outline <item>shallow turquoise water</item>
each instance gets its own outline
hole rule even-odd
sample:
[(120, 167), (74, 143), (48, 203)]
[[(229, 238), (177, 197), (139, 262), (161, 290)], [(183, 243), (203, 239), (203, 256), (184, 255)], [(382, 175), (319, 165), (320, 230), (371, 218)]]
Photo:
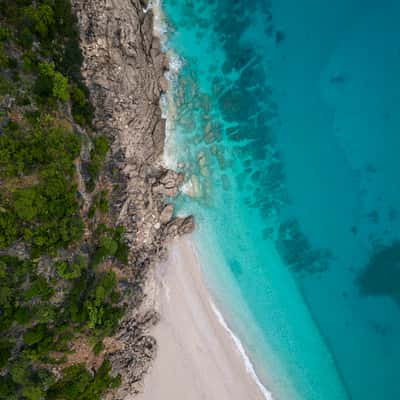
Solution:
[(169, 22), (167, 44), (184, 62), (174, 87), (175, 121), (173, 140), (177, 150), (175, 155), (188, 179), (186, 192), (178, 201), (179, 211), (195, 213), (198, 223), (196, 239), (209, 285), (229, 322), (245, 344), (261, 378), (277, 400), (314, 399), (396, 400), (400, 398), (399, 370), (400, 350), (400, 256), (398, 207), (400, 203), (399, 171), (400, 129), (400, 27), (397, 21), (400, 5), (397, 1), (338, 0), (334, 3), (322, 0), (255, 0), (251, 2), (220, 0), (209, 1), (165, 0), (163, 6)]

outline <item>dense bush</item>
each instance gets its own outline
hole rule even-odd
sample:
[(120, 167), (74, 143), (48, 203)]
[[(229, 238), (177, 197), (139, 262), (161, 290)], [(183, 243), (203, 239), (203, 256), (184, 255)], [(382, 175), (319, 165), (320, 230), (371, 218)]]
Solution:
[(55, 127), (48, 128), (39, 123), (32, 129), (27, 131), (19, 127), (16, 123), (11, 122), (3, 128), (3, 131), (0, 137), (0, 176), (17, 176), (23, 174), (29, 174), (35, 169), (40, 169), (53, 163), (53, 168), (60, 170), (63, 169), (67, 175), (71, 176), (74, 171), (73, 160), (79, 155), (80, 149), (80, 139), (75, 133)]
[(78, 124), (83, 125), (90, 125), (93, 116), (93, 112), (92, 107), (88, 99), (88, 95), (87, 90), (84, 86), (79, 84), (76, 84), (71, 86), (70, 90), (71, 94), (72, 108), (72, 112), (74, 119)]
[(103, 393), (109, 389), (118, 386), (120, 382), (120, 377), (110, 377), (110, 366), (109, 362), (105, 361), (94, 375), (88, 372), (83, 364), (74, 365), (64, 370), (63, 378), (50, 388), (48, 395), (48, 400), (73, 400), (77, 399), (84, 400), (100, 400)]
[(124, 237), (124, 230), (122, 226), (118, 226), (114, 229), (105, 227), (107, 226), (99, 226), (97, 233), (99, 235), (99, 239), (98, 244), (92, 258), (92, 266), (96, 266), (104, 260), (108, 256), (113, 256), (123, 263), (127, 263), (128, 252), (128, 248), (125, 242)]
[(8, 340), (2, 339), (0, 342), (0, 368), (2, 368), (6, 365), (9, 358), (10, 358), (11, 352), (14, 346), (14, 343)]
[(55, 264), (58, 274), (63, 278), (69, 280), (75, 279), (80, 277), (83, 271), (87, 266), (87, 261), (85, 257), (79, 254), (73, 262), (63, 261), (59, 261)]
[(111, 335), (117, 326), (119, 320), (122, 316), (122, 309), (115, 305), (119, 300), (119, 297), (116, 286), (117, 281), (114, 273), (108, 272), (100, 274), (94, 279), (89, 272), (83, 271), (81, 277), (75, 281), (66, 303), (64, 320), (71, 320), (80, 326), (88, 328), (92, 335), (99, 337), (103, 337)]
[(4, 49), (4, 47), (3, 43), (0, 42), (0, 68), (6, 68), (8, 67), (9, 59)]
[(21, 357), (13, 362), (9, 375), (4, 376), (0, 383), (0, 398), (9, 399), (17, 399), (42, 400), (46, 398), (46, 392), (49, 387), (54, 384), (54, 376), (48, 371), (42, 368), (33, 370), (32, 363), (28, 359)]
[(32, 245), (33, 250), (37, 255), (46, 252), (52, 253), (58, 248), (67, 246), (81, 237), (83, 226), (78, 214), (79, 204), (76, 198), (76, 186), (73, 180), (75, 169), (73, 162), (80, 152), (80, 140), (76, 134), (59, 128), (47, 128), (39, 123), (30, 131), (23, 131), (17, 124), (11, 123), (5, 127), (4, 132), (0, 137), (0, 176), (9, 177), (25, 174), (36, 174), (40, 179), (36, 185), (15, 190), (12, 195), (12, 211), (9, 206), (0, 208), (0, 247), (5, 247), (11, 244), (18, 237), (22, 237)]
[(39, 71), (35, 86), (35, 93), (42, 99), (51, 98), (55, 100), (59, 100), (65, 103), (69, 98), (68, 79), (59, 72), (55, 70), (54, 64), (48, 63), (40, 63), (38, 69)]
[(9, 246), (17, 239), (18, 235), (16, 219), (14, 214), (6, 210), (0, 206), (0, 248), (5, 248)]
[[(2, 189), (0, 196), (0, 249), (4, 250), (13, 245), (25, 259), (0, 255), (0, 350), (0, 399), (15, 400), (97, 400), (108, 389), (118, 385), (120, 379), (109, 376), (110, 366), (107, 361), (95, 372), (82, 365), (74, 365), (64, 369), (61, 379), (51, 375), (49, 364), (65, 364), (73, 342), (77, 337), (86, 339), (96, 352), (101, 352), (103, 338), (114, 333), (123, 314), (115, 273), (93, 268), (107, 257), (123, 260), (127, 253), (122, 230), (103, 227), (95, 235), (96, 221), (87, 222), (85, 242), (81, 241), (84, 229), (85, 207), (77, 188), (78, 182), (76, 171), (77, 159), (81, 152), (81, 140), (71, 120), (70, 109), (76, 123), (91, 128), (92, 108), (89, 102), (87, 89), (82, 82), (80, 71), (82, 57), (79, 45), (79, 36), (69, 0), (0, 0), (0, 95), (13, 99), (0, 109), (0, 178)], [(108, 140), (98, 133), (94, 139), (89, 162), (84, 167), (89, 177), (87, 185), (94, 189), (108, 150)], [(108, 214), (108, 193), (104, 191), (97, 194), (92, 204), (103, 214)]]
[(18, 388), (17, 384), (13, 381), (10, 375), (5, 375), (7, 376), (0, 376), (0, 399), (5, 400), (17, 400), (17, 392)]
[(33, 33), (37, 35), (41, 41), (46, 41), (53, 32), (55, 25), (54, 12), (51, 6), (45, 2), (41, 3), (43, 4), (33, 5), (33, 4), (23, 9), (22, 20), (27, 28)]
[(1, 311), (0, 316), (0, 332), (4, 331), (10, 327), (14, 319), (14, 316), (17, 310), (17, 305), (24, 300), (21, 286), (26, 283), (30, 272), (34, 271), (34, 266), (31, 262), (17, 259), (17, 258), (5, 256), (0, 256), (0, 307)]

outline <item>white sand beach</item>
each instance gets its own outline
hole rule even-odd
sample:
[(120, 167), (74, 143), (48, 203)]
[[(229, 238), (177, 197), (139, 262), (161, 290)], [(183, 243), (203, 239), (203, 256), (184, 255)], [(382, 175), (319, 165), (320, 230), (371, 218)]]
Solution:
[(162, 321), (152, 331), (158, 342), (158, 353), (153, 367), (144, 383), (144, 393), (138, 396), (138, 400), (256, 400), (265, 398), (257, 384), (246, 367), (244, 360), (228, 331), (223, 327), (212, 307), (209, 294), (202, 277), (194, 248), (189, 238), (181, 238), (169, 248), (169, 261), (159, 265), (156, 273), (159, 279), (158, 299)]

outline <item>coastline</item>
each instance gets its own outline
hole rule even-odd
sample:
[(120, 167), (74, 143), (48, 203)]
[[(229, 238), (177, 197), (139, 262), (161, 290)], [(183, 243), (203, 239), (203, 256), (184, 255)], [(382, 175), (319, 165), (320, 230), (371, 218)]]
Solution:
[(124, 226), (124, 238), (129, 248), (128, 263), (120, 272), (121, 304), (126, 311), (112, 340), (115, 345), (108, 355), (113, 375), (121, 375), (121, 385), (114, 391), (110, 391), (105, 398), (109, 400), (125, 400), (133, 397), (140, 392), (143, 379), (153, 361), (157, 348), (157, 342), (149, 333), (151, 327), (158, 322), (159, 316), (154, 310), (153, 285), (153, 268), (156, 262), (165, 257), (167, 242), (194, 229), (193, 217), (176, 217), (170, 199), (177, 195), (183, 180), (183, 175), (163, 166), (162, 159), (164, 152), (166, 121), (162, 114), (160, 105), (161, 97), (169, 87), (164, 75), (170, 65), (161, 47), (160, 39), (154, 35), (153, 22), (153, 12), (146, 12), (147, 0), (72, 0), (72, 6), (77, 18), (83, 60), (81, 72), (89, 93), (94, 112), (93, 127), (107, 136), (111, 144), (103, 179), (115, 189), (115, 200), (110, 203), (110, 208), (118, 224)]
[(258, 380), (240, 342), (232, 333), (213, 303), (209, 292), (204, 282), (194, 246), (190, 237), (182, 237), (172, 243), (169, 248), (167, 261), (158, 264), (154, 272), (156, 284), (156, 307), (160, 315), (160, 322), (154, 327), (152, 332), (158, 344), (157, 356), (149, 373), (144, 379), (144, 389), (142, 394), (138, 396), (138, 400), (151, 400), (162, 398), (166, 400), (184, 398), (188, 400), (209, 399), (221, 400), (228, 399), (236, 400), (251, 399), (273, 399)]
[[(128, 294), (124, 298), (127, 312), (114, 338), (119, 350), (109, 355), (113, 373), (121, 375), (123, 385), (114, 393), (109, 393), (107, 399), (124, 400), (133, 398), (145, 388), (139, 399), (152, 400), (160, 398), (211, 399), (271, 399), (257, 378), (249, 360), (245, 357), (243, 347), (213, 306), (202, 276), (195, 252), (188, 237), (173, 242), (169, 249), (169, 262), (158, 262), (166, 257), (168, 242), (192, 231), (194, 226), (193, 217), (173, 217), (173, 204), (167, 204), (167, 199), (177, 195), (184, 180), (183, 175), (174, 171), (170, 160), (166, 162), (168, 143), (168, 130), (173, 130), (173, 112), (163, 116), (162, 97), (172, 95), (171, 84), (166, 80), (178, 72), (163, 48), (161, 32), (154, 25), (153, 13), (146, 0), (112, 0), (109, 4), (93, 1), (72, 0), (78, 17), (84, 61), (82, 73), (89, 90), (95, 113), (94, 126), (106, 133), (112, 142), (109, 171), (119, 171), (120, 199), (114, 206), (119, 222), (125, 226), (126, 238), (130, 248), (129, 265), (123, 272)], [(205, 327), (199, 326), (199, 319)]]
[[(158, 353), (153, 362), (153, 368), (144, 378), (144, 393), (138, 399), (149, 400), (161, 397), (168, 399), (185, 398), (196, 400), (200, 398), (233, 399), (247, 398), (273, 400), (272, 395), (260, 381), (241, 341), (229, 327), (222, 314), (213, 301), (211, 291), (206, 287), (198, 253), (192, 238), (186, 235), (172, 242), (168, 248), (168, 259), (154, 267), (152, 282), (156, 289), (152, 296), (156, 303), (156, 309), (161, 319), (152, 332), (157, 342)], [(160, 102), (162, 116), (165, 120), (165, 137), (162, 161), (165, 168), (177, 170), (179, 166), (177, 159), (177, 144), (175, 140), (175, 127), (177, 115), (177, 105), (175, 99), (178, 77), (185, 62), (168, 44), (168, 22), (160, 0), (150, 0), (145, 10), (153, 13), (153, 35), (160, 40), (161, 48), (167, 59), (169, 66), (164, 75), (168, 83), (168, 89), (161, 95)], [(196, 355), (202, 347), (205, 354), (210, 347), (213, 333), (219, 344), (216, 352), (220, 355), (216, 360), (224, 360), (223, 365), (216, 362), (211, 367), (217, 368), (217, 373), (210, 373), (209, 361), (197, 359)], [(183, 323), (175, 310), (183, 305), (183, 318), (194, 322), (190, 327), (197, 327), (184, 336), (181, 328), (188, 325)], [(223, 382), (227, 378), (220, 373), (224, 371), (236, 375), (229, 388), (224, 384), (218, 388), (214, 387), (216, 382)], [(198, 316), (194, 314), (194, 309), (202, 310), (204, 332), (195, 322)], [(166, 378), (165, 371), (179, 371), (184, 364), (189, 368)], [(187, 364), (181, 344), (186, 343), (185, 351), (190, 353), (191, 363)], [(183, 181), (179, 191), (185, 193), (192, 181)], [(186, 285), (191, 292), (189, 296), (182, 296), (179, 290)], [(170, 287), (174, 287), (176, 296), (171, 302)], [(206, 390), (210, 385), (210, 376), (213, 380), (210, 391)], [(187, 385), (182, 386), (182, 377)], [(175, 282), (182, 282), (180, 287)], [(174, 349), (168, 352), (163, 349)], [(198, 378), (203, 384), (199, 385)], [(190, 381), (191, 387), (187, 386)]]

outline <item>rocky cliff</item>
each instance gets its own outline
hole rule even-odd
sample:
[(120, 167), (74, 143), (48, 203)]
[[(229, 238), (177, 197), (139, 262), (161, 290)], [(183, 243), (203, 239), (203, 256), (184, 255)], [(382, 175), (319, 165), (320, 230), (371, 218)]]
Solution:
[(122, 375), (122, 385), (116, 393), (110, 394), (111, 399), (129, 399), (139, 390), (142, 379), (156, 353), (156, 341), (147, 334), (147, 329), (159, 319), (152, 307), (151, 279), (153, 263), (165, 254), (166, 244), (170, 239), (193, 230), (193, 218), (173, 218), (173, 205), (166, 203), (166, 198), (177, 195), (184, 176), (161, 166), (165, 135), (165, 121), (161, 116), (160, 97), (169, 85), (163, 75), (168, 68), (168, 60), (161, 50), (160, 40), (153, 35), (153, 18), (151, 10), (146, 11), (147, 2), (138, 0), (71, 0), (79, 23), (81, 44), (84, 60), (82, 73), (90, 93), (90, 98), (95, 110), (94, 128), (108, 136), (112, 144), (105, 179), (114, 185), (118, 184), (119, 198), (112, 206), (118, 221), (125, 226), (126, 236), (130, 247), (129, 264), (124, 273), (124, 284), (131, 290), (125, 290), (127, 312), (115, 339), (110, 357), (113, 371)]

